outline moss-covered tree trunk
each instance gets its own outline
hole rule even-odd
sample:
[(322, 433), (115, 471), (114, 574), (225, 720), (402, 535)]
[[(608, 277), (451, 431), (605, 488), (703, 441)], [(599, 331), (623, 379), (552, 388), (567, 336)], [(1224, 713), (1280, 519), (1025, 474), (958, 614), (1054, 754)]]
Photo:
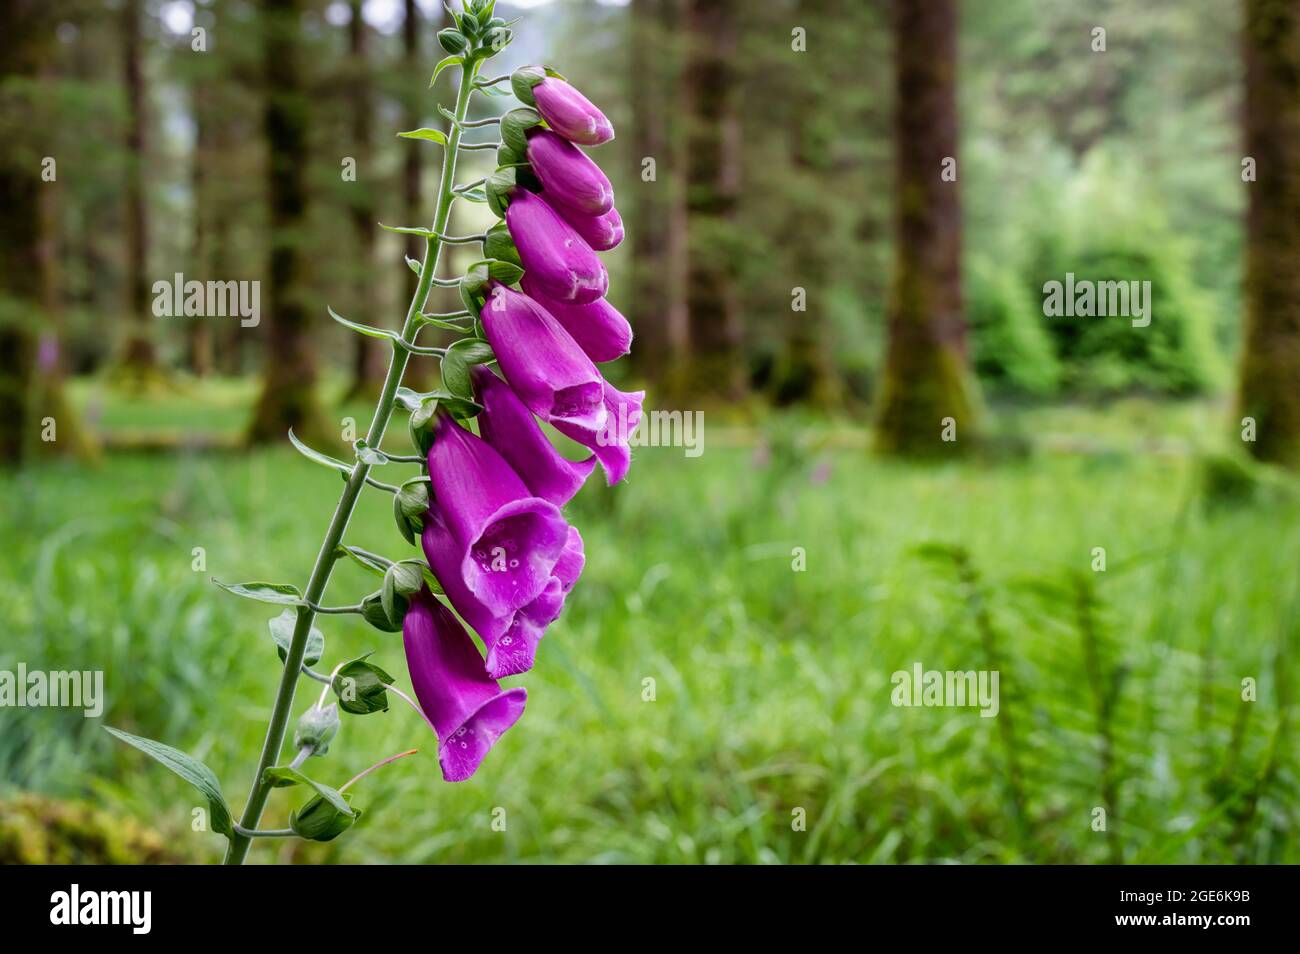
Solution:
[(957, 58), (958, 0), (894, 0), (896, 103), (895, 261), (888, 307), (888, 347), (879, 396), (876, 443), (883, 452), (926, 456), (970, 447), (976, 433), (974, 382), (969, 374), (961, 288), (962, 213), (958, 181), (943, 173), (958, 156)]
[(1300, 468), (1300, 5), (1294, 0), (1246, 0), (1243, 40), (1246, 75), (1245, 116), (1245, 153), (1255, 160), (1256, 181), (1248, 184), (1247, 245), (1244, 348), (1241, 362), (1239, 400), (1241, 416), (1255, 419), (1255, 441), (1246, 445), (1257, 458)]
[(121, 10), (124, 80), (128, 111), (126, 144), (128, 159), (124, 192), (126, 232), (127, 327), (118, 371), (122, 383), (137, 389), (149, 388), (159, 382), (160, 376), (153, 334), (148, 267), (149, 224), (144, 182), (148, 143), (147, 93), (145, 80), (142, 35), (143, 0), (124, 0)]
[(249, 443), (280, 442), (291, 427), (303, 439), (337, 443), (337, 436), (328, 432), (316, 394), (317, 365), (309, 318), (311, 294), (308, 281), (307, 228), (308, 100), (300, 72), (300, 10), (298, 0), (263, 0), (261, 17), (265, 78), (264, 126), (266, 142), (270, 220), (269, 289), (262, 295), (268, 306), (263, 388), (248, 433)]
[(741, 186), (741, 128), (738, 107), (738, 18), (741, 9), (736, 0), (687, 0), (687, 59), (684, 77), (686, 105), (686, 207), (689, 248), (686, 299), (689, 316), (689, 359), (674, 371), (684, 379), (681, 388), (692, 395), (733, 400), (746, 393), (749, 375), (741, 345), (742, 329), (738, 290), (739, 263), (736, 252), (735, 214)]
[[(373, 103), (369, 56), (370, 29), (364, 20), (361, 0), (351, 0), (351, 15), (349, 20), (350, 82), (352, 150), (357, 163), (357, 180), (349, 185), (355, 190), (350, 209), (357, 259), (354, 263), (354, 308), (366, 323), (383, 325), (376, 313), (373, 280), (378, 215), (375, 209), (375, 177), (372, 159), (372, 125)], [(377, 339), (364, 335), (354, 335), (351, 383), (344, 400), (378, 396), (387, 370), (387, 360), (390, 350)]]
[(57, 164), (51, 170), (55, 177), (46, 181), (41, 175), (45, 165), (41, 119), (49, 107), (37, 101), (35, 80), (48, 72), (57, 19), (44, 0), (12, 0), (0, 7), (0, 119), (6, 146), (0, 150), (0, 206), (4, 211), (4, 226), (0, 231), (0, 466), (17, 464), (37, 453), (86, 452), (90, 449), (63, 389), (59, 336), (62, 289), (57, 254)]

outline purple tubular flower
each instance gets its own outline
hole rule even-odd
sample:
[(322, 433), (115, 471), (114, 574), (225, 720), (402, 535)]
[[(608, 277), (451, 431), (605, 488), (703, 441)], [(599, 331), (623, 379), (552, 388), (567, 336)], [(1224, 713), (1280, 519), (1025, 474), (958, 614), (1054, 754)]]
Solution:
[(439, 760), (444, 779), (450, 783), (470, 778), (496, 741), (523, 713), (527, 696), (523, 687), (504, 690), (485, 672), (483, 660), (474, 644), (453, 614), (425, 589), (413, 596), (403, 624), (403, 638), (409, 673), (417, 700), (439, 739)]
[(615, 138), (612, 125), (602, 112), (581, 93), (568, 83), (555, 77), (547, 76), (531, 88), (537, 111), (554, 131), (569, 141), (591, 146), (602, 144)]
[(580, 149), (550, 130), (536, 127), (529, 133), (526, 156), (534, 174), (542, 184), (548, 197), (558, 203), (586, 216), (602, 216), (613, 208), (614, 195), (609, 180), (595, 163)]
[(633, 336), (632, 328), (626, 318), (604, 298), (582, 305), (555, 301), (547, 297), (526, 272), (521, 282), (523, 290), (543, 307), (570, 335), (593, 362), (611, 361), (629, 352)]
[(439, 413), (428, 458), (433, 493), (456, 545), (460, 581), (494, 616), (509, 613), (531, 602), (546, 586), (567, 539), (568, 526), (555, 505), (532, 494), (506, 462), (489, 444), (454, 423), (449, 416)]
[(585, 429), (561, 422), (555, 425), (560, 432), (592, 450), (603, 468), (608, 485), (612, 485), (622, 480), (629, 470), (631, 457), (629, 440), (641, 417), (645, 391), (625, 393), (604, 382), (604, 401), (607, 412), (605, 425), (598, 429)]
[(480, 311), (484, 332), (507, 382), (526, 407), (543, 419), (557, 425), (562, 422), (581, 428), (598, 428), (603, 425), (605, 416), (601, 376), (590, 359), (558, 322), (540, 305), (530, 297), (498, 283), (492, 283)]
[(589, 302), (605, 295), (608, 287), (608, 272), (583, 237), (543, 199), (525, 189), (516, 188), (505, 212), (506, 223), (525, 270), (532, 273), (551, 298), (563, 301)]
[(479, 400), (484, 409), (477, 417), (481, 437), (499, 453), (519, 476), (532, 494), (561, 507), (568, 503), (586, 481), (596, 463), (594, 456), (579, 462), (566, 460), (542, 431), (532, 414), (508, 384), (487, 368), (481, 365), (474, 368), (473, 375)]
[(526, 606), (505, 615), (495, 615), (471, 593), (459, 577), (455, 541), (436, 507), (429, 514), (422, 537), (422, 545), (427, 559), (453, 607), (480, 636), (487, 650), (486, 670), (494, 679), (524, 672), (532, 668), (538, 644), (548, 626), (561, 612), (565, 597), (581, 572), (584, 562), (583, 542), (576, 528), (568, 527), (565, 544), (547, 585), (537, 597)]
[[(606, 251), (612, 249), (621, 243), (624, 237), (624, 229), (621, 218), (616, 208), (611, 208), (606, 214), (595, 216), (584, 214), (553, 199), (550, 200), (553, 209), (583, 240), (594, 251)], [(550, 192), (544, 192), (541, 197), (546, 199)]]

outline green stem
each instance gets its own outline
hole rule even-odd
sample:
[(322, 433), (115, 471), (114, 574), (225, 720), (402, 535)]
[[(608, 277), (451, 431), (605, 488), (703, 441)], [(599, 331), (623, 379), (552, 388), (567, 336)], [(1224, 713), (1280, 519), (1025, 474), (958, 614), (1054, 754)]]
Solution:
[[(293, 635), (286, 658), (250, 794), (239, 824), (244, 831), (256, 830), (271, 790), (264, 773), (276, 763), (281, 750), (315, 612), (306, 606), (300, 606)], [(328, 527), (306, 587), (305, 601), (320, 603), (336, 560), (339, 546), (369, 472), (370, 466), (359, 459), (354, 465)], [(380, 447), (394, 407), (395, 397), (410, 356), (404, 348), (394, 348), (387, 374), (366, 438), (368, 446)], [(460, 125), (452, 124), (444, 152), (438, 203), (431, 231), (444, 235), (452, 207), (455, 169), (462, 132)], [(415, 331), (436, 271), (443, 243), (434, 237), (428, 239), (417, 285), (404, 321), (402, 339), (408, 339)], [(474, 80), (482, 61), (475, 59), (464, 68), (454, 113), (459, 123), (465, 121)], [(253, 839), (237, 831), (230, 839), (224, 862), (230, 866), (243, 863)]]

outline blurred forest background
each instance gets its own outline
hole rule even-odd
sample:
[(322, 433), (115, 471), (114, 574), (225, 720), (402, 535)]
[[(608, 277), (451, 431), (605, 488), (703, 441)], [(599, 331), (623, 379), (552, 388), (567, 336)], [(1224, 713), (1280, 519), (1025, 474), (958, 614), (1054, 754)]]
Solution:
[[(1300, 4), (1293, 0), (535, 0), (496, 9), (523, 18), (493, 74), (538, 61), (555, 66), (609, 114), (618, 135), (598, 156), (613, 185), (629, 238), (609, 256), (611, 296), (637, 332), (631, 358), (607, 370), (619, 387), (646, 387), (649, 407), (705, 410), (708, 452), (697, 462), (673, 448), (644, 448), (627, 488), (588, 487), (573, 505), (595, 515), (585, 587), (543, 648), (526, 716), (471, 786), (449, 787), (397, 767), (376, 778), (370, 830), (329, 847), (277, 848), (285, 859), (774, 861), (779, 860), (1296, 861), (1297, 781), (1288, 664), (1300, 642), (1296, 467), (1300, 459)], [(274, 680), (257, 611), (222, 600), (205, 580), (305, 573), (337, 486), (282, 448), (288, 426), (340, 444), (340, 421), (364, 421), (387, 364), (382, 344), (331, 323), (325, 305), (366, 324), (397, 326), (413, 286), (403, 240), (375, 224), (428, 225), (438, 148), (394, 133), (440, 123), (454, 70), (427, 89), (446, 12), (428, 0), (6, 0), (1, 17), (0, 453), (5, 507), (0, 599), (15, 636), (0, 643), (0, 667), (106, 668), (111, 698), (105, 720), (208, 756), (237, 802), (255, 757)], [(0, 858), (208, 856), (211, 851), (139, 831), (120, 844), (101, 809), (188, 834), (187, 792), (166, 808), (81, 714), (5, 712), (0, 758)], [(889, 706), (888, 674), (919, 659), (936, 668), (1003, 668), (1004, 712), (996, 721)], [(1151, 322), (1043, 316), (1044, 282), (1090, 279), (1151, 282)], [(184, 280), (262, 280), (261, 319), (155, 317), (152, 286)], [(392, 716), (343, 731), (375, 745), (421, 744)], [(476, 232), (492, 220), (484, 206), (458, 202), (450, 232)], [(486, 825), (493, 804), (515, 805), (523, 820), (504, 837)], [(662, 700), (650, 716), (638, 694), (643, 676), (657, 675)], [(479, 256), (452, 246), (440, 273), (453, 276)], [(490, 172), (488, 153), (468, 153), (461, 180)], [(791, 547), (808, 547), (814, 572), (791, 573)], [(417, 356), (414, 380), (433, 387), (437, 366)], [(1095, 805), (1111, 812), (1111, 835), (1090, 828)], [(939, 444), (939, 419), (952, 415), (959, 442)], [(1244, 676), (1260, 681), (1259, 702), (1241, 703)], [(191, 548), (203, 545), (209, 572), (191, 573)], [(905, 459), (975, 450), (933, 466)], [(809, 831), (790, 829), (796, 806), (808, 807)], [(483, 96), (476, 117), (513, 105)], [(364, 651), (376, 633), (339, 635)]]

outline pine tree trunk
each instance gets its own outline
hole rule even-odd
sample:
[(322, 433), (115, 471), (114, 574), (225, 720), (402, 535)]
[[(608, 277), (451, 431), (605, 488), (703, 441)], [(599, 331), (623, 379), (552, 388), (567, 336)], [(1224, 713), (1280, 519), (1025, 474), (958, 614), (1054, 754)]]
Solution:
[(136, 388), (147, 388), (155, 383), (158, 376), (158, 361), (152, 333), (148, 272), (148, 216), (144, 188), (144, 176), (147, 157), (147, 104), (141, 35), (143, 10), (142, 0), (124, 0), (121, 13), (122, 21), (124, 81), (128, 106), (128, 122), (126, 144), (128, 155), (127, 178), (125, 184), (128, 318), (125, 343), (120, 362), (123, 383)]
[(1257, 439), (1246, 445), (1256, 458), (1300, 468), (1300, 7), (1295, 0), (1246, 0), (1243, 42), (1246, 73), (1245, 118), (1245, 150), (1256, 163), (1256, 181), (1248, 183), (1247, 244), (1244, 345), (1240, 372), (1239, 404), (1241, 417), (1254, 418)]
[[(59, 339), (62, 292), (57, 256), (56, 181), (43, 181), (39, 147), (27, 142), (9, 142), (0, 152), (0, 208), (4, 209), (4, 228), (0, 230), (0, 465), (17, 465), (40, 451), (85, 453), (90, 450), (63, 388)], [(39, 130), (41, 110), (21, 84), (9, 84), (11, 78), (28, 82), (48, 71), (56, 22), (44, 0), (11, 0), (0, 8), (0, 110), (19, 128)]]
[[(191, 96), (192, 115), (195, 126), (195, 134), (191, 165), (192, 225), (190, 268), (196, 270), (194, 278), (204, 281), (217, 277), (208, 273), (206, 222), (207, 191), (206, 172), (207, 154), (211, 147), (211, 121), (206, 108), (206, 97), (200, 85), (196, 83)], [(200, 316), (188, 328), (189, 362), (191, 373), (201, 378), (211, 373), (213, 361), (213, 335), (208, 316)]]
[(971, 447), (977, 435), (975, 385), (968, 368), (961, 288), (962, 214), (958, 182), (942, 179), (943, 160), (958, 156), (957, 60), (958, 0), (894, 0), (896, 99), (895, 265), (888, 307), (888, 345), (879, 401), (876, 441), (880, 451), (924, 456)]
[[(790, 254), (792, 285), (804, 289), (803, 311), (794, 311), (788, 316), (784, 346), (774, 369), (773, 397), (778, 404), (807, 403), (826, 410), (840, 405), (842, 395), (838, 373), (831, 356), (830, 301), (830, 270), (836, 257), (831, 234), (821, 216), (808, 209), (795, 207), (782, 228)], [(813, 181), (829, 171), (831, 142), (822, 140), (822, 130), (835, 128), (834, 82), (823, 68), (799, 69), (786, 100), (791, 166), (802, 182)], [(805, 0), (800, 11), (813, 26), (813, 43), (824, 43), (826, 28), (837, 21), (836, 4), (830, 0)]]
[(303, 247), (307, 225), (308, 97), (303, 86), (299, 62), (300, 9), (298, 0), (262, 0), (262, 30), (266, 92), (264, 124), (267, 147), (268, 190), (270, 217), (269, 293), (262, 295), (268, 306), (263, 388), (247, 435), (250, 443), (281, 442), (290, 428), (305, 440), (336, 444), (337, 436), (328, 432), (316, 395), (317, 366), (309, 316), (308, 256)]
[(688, 105), (686, 206), (689, 247), (686, 298), (689, 315), (689, 359), (683, 389), (694, 395), (734, 400), (745, 394), (749, 378), (741, 345), (742, 332), (737, 287), (738, 264), (733, 249), (735, 211), (740, 191), (740, 156), (741, 140), (738, 110), (737, 46), (738, 8), (737, 0), (687, 0), (688, 48), (684, 91)]
[[(378, 217), (375, 210), (375, 181), (372, 157), (372, 104), (370, 69), (368, 54), (370, 28), (364, 22), (361, 0), (352, 0), (349, 34), (353, 153), (357, 163), (357, 181), (350, 184), (360, 193), (351, 206), (351, 217), (356, 244), (354, 309), (357, 314), (371, 316), (361, 320), (382, 325), (376, 316), (373, 275)], [(389, 350), (377, 339), (363, 335), (354, 335), (351, 382), (344, 396), (345, 400), (378, 396), (386, 373)]]
[[(633, 106), (633, 151), (639, 176), (633, 181), (636, 227), (632, 235), (633, 287), (628, 314), (637, 338), (630, 358), (643, 378), (658, 383), (666, 381), (668, 369), (684, 358), (686, 347), (685, 270), (680, 135), (670, 103), (671, 79), (677, 67), (671, 36), (680, 28), (680, 0), (633, 0), (630, 19), (630, 69), (628, 78)], [(653, 160), (653, 178), (647, 179), (646, 160)]]

